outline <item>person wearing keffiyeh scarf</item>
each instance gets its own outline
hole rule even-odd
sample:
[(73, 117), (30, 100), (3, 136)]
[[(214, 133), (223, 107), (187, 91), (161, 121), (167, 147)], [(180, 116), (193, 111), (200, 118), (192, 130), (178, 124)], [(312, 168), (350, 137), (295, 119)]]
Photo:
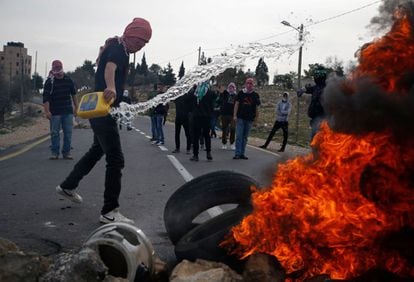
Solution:
[[(109, 113), (106, 117), (93, 118), (89, 119), (94, 136), (92, 145), (88, 152), (81, 158), (70, 173), (62, 183), (56, 187), (56, 191), (60, 194), (73, 202), (78, 203), (82, 203), (82, 197), (75, 191), (81, 179), (90, 172), (97, 162), (105, 155), (106, 164), (105, 181), (104, 202), (99, 220), (101, 223), (120, 222), (133, 223), (134, 221), (122, 215), (119, 211), (119, 199), (121, 188), (121, 182), (122, 170), (124, 166), (124, 160), (118, 128), (116, 121)], [(129, 55), (138, 51), (144, 47), (149, 41), (152, 35), (152, 29), (148, 21), (142, 18), (135, 18), (126, 27), (121, 37), (113, 37), (106, 40), (104, 46), (100, 47), (100, 51), (97, 60), (97, 69), (95, 77), (95, 91), (99, 92), (103, 92), (104, 99), (108, 102), (114, 99), (113, 106), (118, 106), (122, 100), (126, 78), (129, 66)]]
[[(76, 112), (78, 105), (76, 97), (76, 92), (73, 81), (63, 72), (63, 63), (59, 60), (54, 60), (48, 77), (45, 82), (43, 94), (43, 105), (46, 118), (50, 119), (51, 151), (50, 159), (55, 160), (59, 158), (60, 152), (64, 159), (72, 159), (71, 150), (71, 145), (73, 122), (73, 118)], [(61, 128), (63, 132), (63, 144), (61, 148), (60, 144), (60, 132)]]

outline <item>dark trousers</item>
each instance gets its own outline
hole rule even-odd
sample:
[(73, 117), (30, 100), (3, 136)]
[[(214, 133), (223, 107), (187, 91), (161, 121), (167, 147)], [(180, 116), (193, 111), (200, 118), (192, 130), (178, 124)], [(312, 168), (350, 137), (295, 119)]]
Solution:
[(227, 116), (221, 116), (222, 124), (222, 142), (223, 144), (227, 144), (227, 140), (229, 132), (230, 132), (230, 144), (233, 144), (235, 141), (235, 123), (233, 119), (233, 116), (229, 116), (225, 115)]
[(207, 153), (211, 152), (211, 141), (210, 132), (211, 118), (209, 117), (193, 117), (193, 130), (194, 136), (192, 136), (193, 140), (193, 154), (194, 156), (198, 156), (199, 152), (199, 142), (201, 135), (203, 135), (205, 143)]
[(179, 150), (180, 148), (180, 139), (181, 127), (185, 128), (184, 129), (185, 134), (186, 138), (186, 149), (189, 150), (191, 149), (191, 139), (189, 125), (189, 117), (187, 116), (176, 116), (175, 123), (175, 141), (176, 149)]
[(76, 188), (83, 177), (89, 173), (95, 165), (105, 153), (106, 159), (105, 185), (104, 198), (104, 204), (100, 214), (105, 214), (120, 206), (118, 201), (121, 189), (121, 171), (124, 166), (124, 157), (122, 151), (119, 133), (116, 122), (112, 117), (108, 116), (107, 117), (91, 120), (91, 126), (94, 134), (93, 143), (88, 152), (79, 160), (65, 180), (59, 185), (64, 189), (72, 190)]
[(275, 122), (271, 131), (264, 145), (266, 147), (268, 146), (277, 130), (281, 128), (283, 132), (283, 140), (282, 144), (281, 149), (285, 149), (287, 143), (288, 137), (288, 121), (275, 121)]

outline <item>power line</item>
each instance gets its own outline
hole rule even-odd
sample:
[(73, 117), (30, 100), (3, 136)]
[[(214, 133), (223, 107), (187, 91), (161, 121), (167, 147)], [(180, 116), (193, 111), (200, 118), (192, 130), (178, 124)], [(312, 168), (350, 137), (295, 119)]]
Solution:
[[(312, 23), (307, 25), (305, 25), (305, 27), (309, 27), (326, 22), (332, 20), (339, 18), (344, 16), (361, 10), (379, 3), (383, 1), (382, 0), (378, 0), (359, 7), (342, 13), (337, 15), (326, 18)], [(255, 40), (249, 42), (258, 42), (263, 41), (277, 37), (295, 31), (293, 29), (282, 32), (266, 37)], [(194, 54), (196, 51), (189, 53), (173, 59), (169, 61), (166, 61), (159, 64), (162, 64), (168, 62), (174, 61), (188, 56)], [(224, 47), (222, 47), (203, 49), (207, 51), (218, 50), (223, 50), (227, 48), (228, 46)]]
[(371, 3), (370, 3), (355, 9), (339, 14), (338, 15), (327, 18), (313, 23), (306, 26), (307, 27), (315, 25), (331, 20), (344, 16), (363, 9), (376, 4), (383, 1), (376, 1)]

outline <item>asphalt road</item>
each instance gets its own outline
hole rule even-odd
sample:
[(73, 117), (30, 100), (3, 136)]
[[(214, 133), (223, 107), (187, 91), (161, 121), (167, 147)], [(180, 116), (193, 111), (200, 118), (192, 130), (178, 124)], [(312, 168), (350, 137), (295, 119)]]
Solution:
[[(1, 177), (0, 182), (0, 236), (16, 242), (23, 251), (34, 251), (44, 255), (52, 255), (58, 252), (80, 248), (90, 233), (100, 226), (99, 216), (103, 201), (105, 162), (103, 158), (92, 171), (81, 182), (78, 190), (84, 200), (80, 205), (72, 203), (56, 194), (55, 187), (64, 179), (78, 159), (87, 151), (92, 141), (92, 131), (88, 129), (75, 129), (73, 136), (73, 155), (76, 160), (49, 160), (49, 139), (22, 153), (0, 162)], [(220, 139), (212, 139), (212, 154), (214, 159), (211, 163), (206, 160), (204, 152), (200, 152), (200, 161), (196, 163), (189, 161), (190, 156), (182, 152), (178, 154), (170, 153), (174, 148), (174, 124), (165, 124), (166, 145), (162, 147), (151, 145), (149, 138), (150, 130), (149, 119), (143, 117), (134, 120), (133, 125), (137, 130), (130, 131), (120, 130), (126, 166), (123, 172), (123, 186), (120, 199), (122, 213), (135, 220), (135, 225), (147, 235), (161, 259), (172, 265), (175, 261), (173, 246), (166, 234), (163, 219), (163, 212), (165, 204), (172, 193), (192, 177), (196, 177), (217, 170), (233, 170), (249, 175), (258, 181), (263, 187), (269, 185), (277, 163), (282, 159), (279, 155), (249, 146), (246, 153), (250, 160), (233, 160), (233, 151), (221, 149)], [(176, 168), (177, 164), (183, 167), (181, 172)], [(182, 146), (186, 143), (182, 132)], [(6, 151), (2, 155), (10, 153)]]

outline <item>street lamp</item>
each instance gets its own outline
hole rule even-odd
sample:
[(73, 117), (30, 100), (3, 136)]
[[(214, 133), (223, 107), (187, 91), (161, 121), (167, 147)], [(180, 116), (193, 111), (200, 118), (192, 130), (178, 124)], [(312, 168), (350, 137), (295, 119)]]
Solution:
[[(301, 89), (301, 76), (302, 58), (302, 47), (303, 33), (303, 29), (304, 27), (302, 23), (299, 28), (293, 27), (290, 23), (286, 21), (285, 21), (280, 22), (284, 25), (292, 28), (299, 32), (299, 40), (300, 46), (299, 50), (298, 69), (297, 90)], [(296, 126), (296, 136), (295, 140), (296, 144), (298, 142), (299, 124), (299, 105), (300, 107), (299, 101), (299, 97), (297, 100), (297, 107)]]

